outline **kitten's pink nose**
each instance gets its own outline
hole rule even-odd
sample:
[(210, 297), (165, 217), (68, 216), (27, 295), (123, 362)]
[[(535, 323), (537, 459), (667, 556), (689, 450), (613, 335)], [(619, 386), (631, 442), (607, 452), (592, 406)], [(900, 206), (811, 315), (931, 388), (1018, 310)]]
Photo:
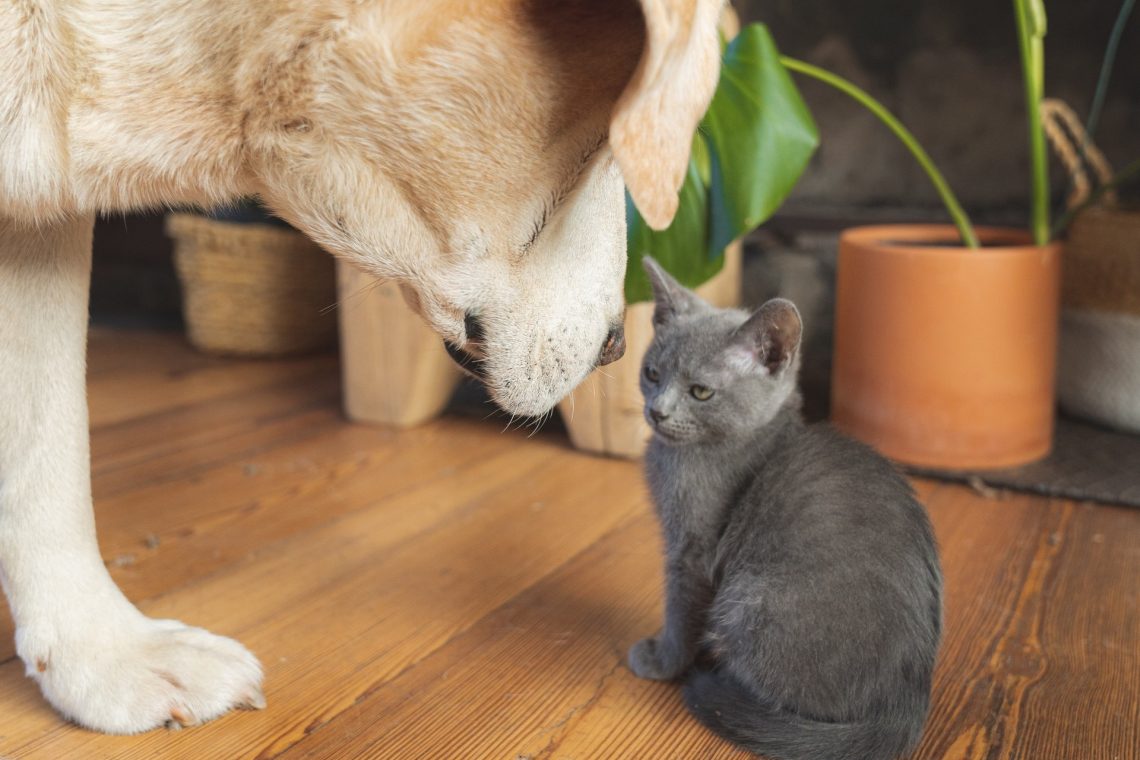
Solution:
[(626, 344), (624, 334), (624, 326), (620, 324), (609, 332), (598, 359), (598, 365), (601, 366), (607, 365), (619, 359), (623, 356), (626, 349)]

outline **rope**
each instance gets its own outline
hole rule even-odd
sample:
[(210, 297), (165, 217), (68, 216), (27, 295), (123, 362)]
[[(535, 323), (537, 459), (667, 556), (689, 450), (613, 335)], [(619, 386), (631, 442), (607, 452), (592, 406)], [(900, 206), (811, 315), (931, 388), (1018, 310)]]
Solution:
[[(1113, 174), (1111, 167), (1103, 153), (1095, 146), (1073, 110), (1065, 103), (1057, 99), (1048, 98), (1041, 101), (1040, 108), (1043, 126), (1050, 143), (1073, 179), (1073, 188), (1066, 202), (1068, 208), (1073, 209), (1085, 203), (1092, 194), (1093, 184), (1090, 178), (1090, 169), (1099, 185), (1104, 186), (1112, 182)], [(1114, 207), (1117, 202), (1116, 191), (1109, 189), (1103, 193), (1104, 204)], [(1078, 146), (1083, 146), (1083, 160), (1082, 151)]]

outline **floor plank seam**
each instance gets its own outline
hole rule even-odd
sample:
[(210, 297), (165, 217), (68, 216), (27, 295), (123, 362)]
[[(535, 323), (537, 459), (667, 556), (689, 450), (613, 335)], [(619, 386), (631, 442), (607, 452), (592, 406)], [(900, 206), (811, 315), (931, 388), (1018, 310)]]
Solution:
[[(290, 436), (277, 438), (270, 444), (260, 443), (239, 454), (196, 464), (190, 468), (172, 471), (167, 475), (150, 478), (141, 488), (151, 488), (157, 485), (171, 484), (183, 479), (203, 476), (236, 464), (237, 459), (263, 455), (286, 447), (317, 438), (344, 423), (330, 411), (327, 418)], [(165, 453), (152, 457), (135, 460), (105, 469), (92, 470), (96, 480), (118, 474), (129, 468), (145, 466), (173, 454)], [(98, 501), (120, 497), (139, 491), (139, 487), (125, 487), (98, 495)], [(299, 411), (294, 414), (283, 414), (276, 422), (298, 419), (321, 410), (323, 406), (316, 405)], [(210, 448), (212, 442), (201, 444), (199, 448)], [(183, 453), (192, 453), (194, 449), (183, 449)]]
[[(586, 712), (596, 704), (601, 698), (609, 681), (625, 667), (624, 659), (617, 659), (611, 668), (599, 678), (589, 698), (576, 705), (572, 706), (562, 718), (548, 728), (544, 728), (543, 735), (554, 734), (567, 725), (580, 713)], [(566, 734), (552, 736), (546, 746), (533, 756), (530, 760), (544, 760), (548, 758), (553, 758), (553, 753), (561, 746)]]

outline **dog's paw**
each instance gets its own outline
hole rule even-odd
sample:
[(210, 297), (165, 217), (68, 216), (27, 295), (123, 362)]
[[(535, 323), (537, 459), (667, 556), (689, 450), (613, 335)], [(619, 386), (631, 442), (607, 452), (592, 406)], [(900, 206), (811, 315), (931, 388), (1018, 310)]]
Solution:
[(38, 639), (30, 632), (18, 632), (20, 653), (29, 675), (38, 681), (47, 700), (64, 716), (85, 727), (102, 732), (120, 734), (136, 733), (159, 727), (179, 728), (204, 723), (235, 708), (259, 709), (266, 705), (261, 691), (262, 671), (257, 659), (237, 641), (171, 620), (152, 620), (140, 616), (117, 628), (102, 626), (68, 636), (52, 635)]
[(628, 664), (633, 673), (640, 678), (665, 681), (674, 679), (681, 675), (685, 668), (685, 664), (667, 656), (658, 637), (649, 637), (639, 641), (630, 648), (628, 656)]

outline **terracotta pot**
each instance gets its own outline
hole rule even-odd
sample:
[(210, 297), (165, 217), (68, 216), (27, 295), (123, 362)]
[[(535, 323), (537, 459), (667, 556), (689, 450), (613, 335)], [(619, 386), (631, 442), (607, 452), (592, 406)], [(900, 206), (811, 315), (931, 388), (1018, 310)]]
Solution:
[(1035, 246), (1023, 231), (979, 228), (982, 251), (961, 248), (953, 226), (893, 225), (850, 229), (840, 237), (831, 410), (834, 425), (894, 459), (909, 464), (953, 469), (998, 468), (1023, 464), (1047, 456), (1052, 442), (1060, 270), (1060, 245)]

